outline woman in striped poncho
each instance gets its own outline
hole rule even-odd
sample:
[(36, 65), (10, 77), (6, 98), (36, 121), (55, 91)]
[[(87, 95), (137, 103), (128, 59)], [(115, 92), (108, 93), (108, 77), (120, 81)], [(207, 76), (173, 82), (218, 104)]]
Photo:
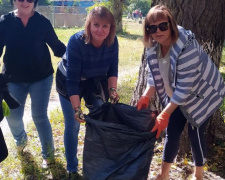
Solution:
[(178, 152), (180, 136), (187, 122), (189, 123), (188, 130), (195, 167), (194, 179), (203, 179), (203, 166), (205, 162), (206, 152), (206, 145), (204, 137), (204, 133), (210, 116), (220, 107), (224, 97), (225, 89), (223, 79), (218, 70), (209, 57), (196, 40), (194, 34), (190, 31), (176, 25), (176, 23), (168, 8), (162, 5), (157, 5), (150, 9), (145, 19), (144, 32), (144, 43), (147, 50), (147, 59), (150, 70), (148, 80), (148, 85), (144, 93), (138, 102), (137, 107), (139, 110), (148, 107), (150, 98), (156, 91), (164, 109), (159, 115), (156, 120), (155, 126), (152, 130), (152, 132), (157, 130), (157, 139), (161, 133), (167, 126), (165, 140), (161, 173), (155, 178), (159, 180), (169, 179), (169, 170)]

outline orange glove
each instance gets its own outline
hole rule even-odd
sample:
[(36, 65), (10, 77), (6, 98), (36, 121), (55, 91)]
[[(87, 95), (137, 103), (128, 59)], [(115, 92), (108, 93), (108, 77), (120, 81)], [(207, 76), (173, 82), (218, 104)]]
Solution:
[(137, 105), (137, 110), (145, 109), (149, 106), (150, 98), (147, 96), (141, 96), (141, 97), (138, 102)]
[(155, 125), (152, 130), (151, 132), (153, 132), (157, 130), (156, 138), (158, 139), (162, 131), (168, 126), (168, 122), (170, 117), (170, 114), (166, 113), (168, 112), (163, 111), (157, 116), (156, 120)]

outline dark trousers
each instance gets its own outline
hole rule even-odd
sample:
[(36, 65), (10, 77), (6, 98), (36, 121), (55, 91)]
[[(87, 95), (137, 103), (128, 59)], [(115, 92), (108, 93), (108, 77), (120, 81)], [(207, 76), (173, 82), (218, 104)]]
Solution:
[(2, 162), (8, 155), (8, 151), (4, 138), (3, 134), (1, 130), (1, 127), (0, 130), (0, 162)]
[[(183, 132), (185, 125), (187, 122), (187, 120), (184, 116), (179, 107), (171, 114), (168, 126), (166, 130), (166, 136), (164, 145), (163, 160), (164, 161), (168, 163), (172, 163), (177, 155), (178, 154), (180, 137), (182, 132)], [(207, 124), (209, 120), (206, 120), (199, 128), (193, 127), (189, 122), (188, 127), (188, 133), (189, 139), (191, 143), (191, 148), (194, 162), (195, 166), (203, 166), (205, 162), (206, 152), (206, 143), (205, 139), (204, 134)]]

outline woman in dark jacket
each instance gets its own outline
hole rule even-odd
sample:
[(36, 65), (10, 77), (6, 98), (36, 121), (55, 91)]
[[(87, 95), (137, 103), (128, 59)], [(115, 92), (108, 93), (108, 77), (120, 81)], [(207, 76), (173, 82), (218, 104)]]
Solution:
[(43, 167), (47, 167), (50, 157), (52, 157), (54, 153), (54, 149), (51, 125), (50, 124), (47, 114), (47, 110), (53, 79), (53, 69), (49, 50), (47, 44), (53, 51), (55, 56), (62, 57), (66, 50), (65, 46), (58, 38), (49, 20), (37, 12), (35, 10), (38, 0), (14, 0), (15, 10), (5, 15), (1, 16), (0, 21), (0, 57), (2, 53), (5, 46), (5, 53), (3, 59), (4, 64), (3, 73), (11, 78), (8, 86), (9, 90), (13, 97), (15, 97), (21, 105), (19, 108), (11, 109), (11, 115), (7, 119), (9, 126), (17, 145), (19, 153), (23, 150), (27, 143), (27, 135), (24, 128), (23, 118), (25, 102), (28, 94), (30, 94), (32, 115), (33, 120), (38, 132), (42, 147)]

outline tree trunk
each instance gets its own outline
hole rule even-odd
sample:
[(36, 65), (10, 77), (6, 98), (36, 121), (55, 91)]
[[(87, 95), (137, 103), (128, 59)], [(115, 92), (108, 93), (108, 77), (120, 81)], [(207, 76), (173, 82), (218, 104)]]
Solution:
[[(176, 18), (177, 24), (182, 26), (186, 29), (190, 29), (193, 33), (194, 31), (197, 41), (202, 45), (204, 49), (210, 56), (218, 68), (221, 60), (224, 38), (225, 40), (225, 10), (225, 0), (213, 0), (213, 4), (211, 0), (203, 0), (199, 1), (193, 0), (152, 0), (152, 6), (159, 4), (163, 4), (167, 6), (171, 10), (173, 14)], [(225, 134), (224, 136), (225, 129), (225, 125), (219, 111), (217, 111), (212, 117), (207, 130), (207, 139), (210, 143), (215, 141), (215, 139), (220, 139), (225, 140)], [(146, 61), (143, 54), (142, 59), (142, 63), (140, 69), (138, 81), (137, 86), (134, 92), (134, 96), (131, 101), (131, 105), (136, 105), (136, 103), (143, 91), (146, 86), (146, 82), (147, 77), (146, 72), (147, 72), (146, 68)], [(185, 131), (182, 136), (180, 147), (180, 155), (182, 155), (189, 152), (190, 150), (188, 142), (187, 131)]]
[(113, 0), (112, 3), (113, 14), (115, 18), (116, 24), (116, 26), (117, 32), (121, 32), (123, 31), (122, 26), (122, 21), (123, 5), (123, 0)]
[[(147, 78), (149, 69), (147, 65), (145, 50), (147, 49), (144, 49), (144, 51), (142, 55), (140, 68), (139, 69), (139, 76), (137, 81), (137, 85), (134, 91), (133, 97), (129, 105), (136, 106), (137, 102), (140, 98), (146, 88), (147, 82)], [(161, 108), (161, 104), (159, 102), (158, 96), (154, 95), (156, 96), (152, 97), (150, 103), (149, 108), (154, 111), (155, 110), (161, 111), (159, 110), (163, 109)]]
[(143, 93), (145, 89), (147, 84), (147, 80), (148, 68), (147, 64), (145, 50), (147, 49), (144, 49), (144, 51), (142, 55), (141, 61), (141, 65), (139, 69), (139, 75), (137, 83), (138, 81), (138, 83), (134, 91), (133, 97), (130, 103), (130, 104), (134, 106), (135, 105), (136, 105), (138, 100), (141, 96)]
[(152, 0), (152, 6), (159, 4), (165, 4), (173, 13), (174, 17), (176, 17), (177, 24), (183, 26), (184, 28), (189, 29), (194, 32), (198, 41), (203, 47), (206, 52), (210, 55), (217, 67), (219, 67), (222, 53), (223, 44), (225, 37), (225, 20), (224, 22), (225, 14), (225, 0), (213, 0), (213, 4), (211, 0), (203, 0), (199, 1), (193, 0)]

